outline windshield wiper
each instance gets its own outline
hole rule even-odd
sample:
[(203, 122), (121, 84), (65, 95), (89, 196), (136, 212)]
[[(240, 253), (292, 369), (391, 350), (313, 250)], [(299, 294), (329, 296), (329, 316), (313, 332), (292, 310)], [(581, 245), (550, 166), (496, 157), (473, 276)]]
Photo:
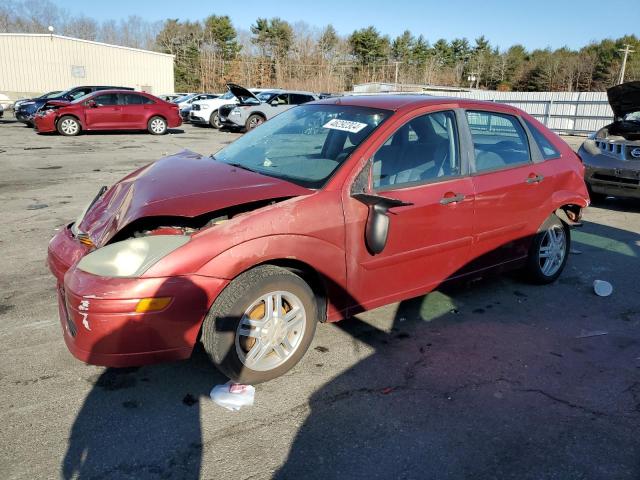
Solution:
[(256, 171), (242, 164), (238, 163), (234, 163), (219, 161), (221, 160), (216, 159), (214, 155), (210, 155), (210, 158), (221, 163), (223, 163), (230, 166), (246, 170), (251, 172), (255, 172)]

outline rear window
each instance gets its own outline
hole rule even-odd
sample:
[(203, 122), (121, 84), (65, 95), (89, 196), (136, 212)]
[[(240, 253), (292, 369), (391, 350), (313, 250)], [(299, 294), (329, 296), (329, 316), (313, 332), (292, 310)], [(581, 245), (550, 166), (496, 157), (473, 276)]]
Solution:
[(529, 122), (525, 120), (525, 122), (532, 135), (534, 140), (538, 146), (540, 151), (542, 154), (544, 159), (556, 158), (560, 157), (560, 153), (550, 142), (534, 125)]
[(467, 111), (466, 114), (474, 145), (475, 157), (475, 167), (478, 172), (504, 168), (519, 165), (530, 162), (530, 154), (527, 134), (517, 118), (513, 116), (495, 112), (477, 111)]

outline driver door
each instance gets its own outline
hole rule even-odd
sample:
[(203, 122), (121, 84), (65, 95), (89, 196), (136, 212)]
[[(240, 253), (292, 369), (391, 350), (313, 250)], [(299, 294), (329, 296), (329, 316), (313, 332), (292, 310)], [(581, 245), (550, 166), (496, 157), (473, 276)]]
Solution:
[(407, 121), (380, 145), (369, 163), (369, 194), (400, 200), (409, 205), (390, 208), (387, 240), (384, 249), (378, 254), (371, 253), (365, 234), (368, 218), (372, 213), (367, 206), (347, 193), (343, 199), (345, 209), (348, 288), (361, 306), (367, 309), (427, 292), (455, 273), (470, 260), (474, 214), (474, 185), (467, 174), (468, 166), (459, 148), (456, 114), (452, 109), (414, 116)]
[(124, 121), (124, 113), (119, 100), (119, 95), (115, 93), (107, 93), (94, 96), (85, 102), (85, 104), (93, 100), (96, 103), (92, 105), (86, 105), (85, 110), (85, 121), (87, 129), (108, 129), (121, 127)]

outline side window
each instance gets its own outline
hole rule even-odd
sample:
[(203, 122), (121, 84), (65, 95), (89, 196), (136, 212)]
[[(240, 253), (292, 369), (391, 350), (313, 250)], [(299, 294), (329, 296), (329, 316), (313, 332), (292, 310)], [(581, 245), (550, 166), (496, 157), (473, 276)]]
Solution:
[(523, 164), (530, 162), (530, 153), (527, 134), (517, 118), (513, 116), (494, 112), (478, 111), (467, 111), (466, 114), (474, 145), (476, 172), (485, 171)]
[(277, 96), (270, 102), (272, 103), (277, 102), (277, 105), (288, 105), (289, 103), (289, 95), (287, 94), (281, 94)]
[(124, 94), (122, 103), (125, 105), (135, 105), (150, 104), (155, 102), (141, 95), (133, 94)]
[(542, 132), (529, 122), (525, 120), (527, 126), (532, 135), (534, 140), (538, 146), (542, 154), (544, 159), (560, 158), (560, 152), (551, 143), (545, 136)]
[(373, 157), (373, 187), (377, 189), (413, 183), (423, 183), (460, 175), (461, 171), (455, 115), (453, 111), (442, 111), (421, 116), (411, 120), (394, 132), (390, 138), (380, 147)]
[(118, 95), (116, 94), (110, 93), (112, 94), (104, 94), (94, 97), (94, 100), (98, 106), (118, 105)]
[(291, 94), (290, 97), (291, 100), (291, 104), (296, 105), (303, 104), (308, 102), (314, 100), (312, 96), (303, 94)]

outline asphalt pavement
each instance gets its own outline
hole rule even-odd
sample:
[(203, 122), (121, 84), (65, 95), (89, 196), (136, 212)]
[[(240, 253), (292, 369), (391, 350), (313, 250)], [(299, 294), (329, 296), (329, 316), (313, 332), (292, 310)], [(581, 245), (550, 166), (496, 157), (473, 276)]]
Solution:
[[(283, 377), (257, 386), (254, 406), (233, 414), (209, 399), (210, 388), (226, 381), (197, 350), (188, 361), (120, 370), (85, 365), (69, 355), (61, 335), (53, 278), (45, 266), (47, 243), (56, 230), (76, 216), (102, 185), (109, 185), (137, 167), (183, 149), (210, 154), (239, 135), (186, 125), (161, 138), (142, 133), (101, 133), (70, 138), (38, 134), (20, 124), (0, 118), (0, 250), (3, 262), (0, 271), (0, 479), (264, 479), (340, 478), (351, 479), (640, 479), (640, 202), (611, 199), (586, 211), (583, 228), (574, 230), (572, 252), (565, 271), (555, 285), (533, 286), (514, 274), (478, 279), (401, 303), (389, 305), (338, 323), (319, 325), (314, 342), (300, 364)], [(591, 283), (597, 278), (611, 282), (614, 294), (605, 298), (594, 295)], [(580, 138), (567, 138), (577, 148)]]

